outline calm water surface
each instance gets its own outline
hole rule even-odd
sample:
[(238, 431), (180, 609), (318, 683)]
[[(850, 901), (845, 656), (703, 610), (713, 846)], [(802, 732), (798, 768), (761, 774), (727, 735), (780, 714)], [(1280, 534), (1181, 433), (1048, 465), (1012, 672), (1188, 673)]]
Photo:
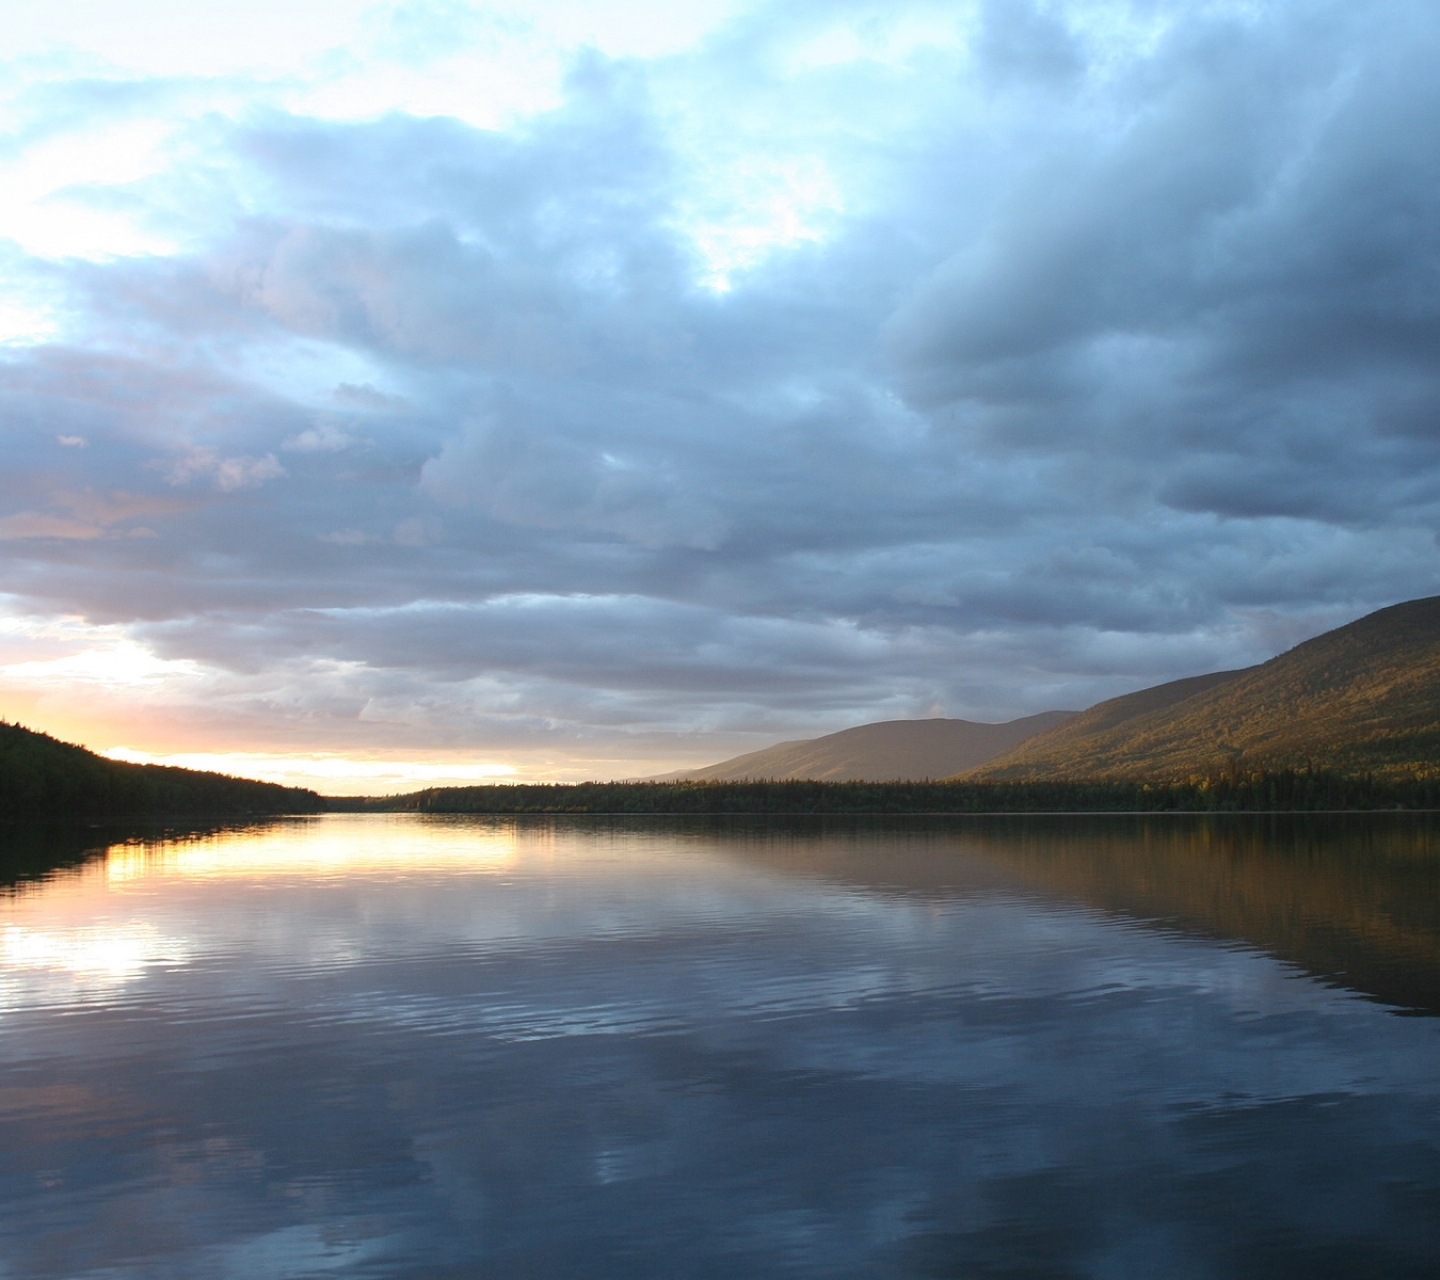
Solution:
[(0, 1278), (554, 1277), (1434, 1277), (1440, 1274), (1440, 1018), (1440, 946), (1440, 829), (1432, 818), (962, 820), (877, 824), (563, 821), (337, 815), (230, 831), (115, 843), (79, 865), (39, 874), (98, 838), (0, 834), (16, 882), (0, 894)]

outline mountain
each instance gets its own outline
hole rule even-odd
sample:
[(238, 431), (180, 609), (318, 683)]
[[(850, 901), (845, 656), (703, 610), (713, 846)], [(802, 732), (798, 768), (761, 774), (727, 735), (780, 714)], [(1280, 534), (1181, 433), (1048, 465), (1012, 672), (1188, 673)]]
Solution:
[(116, 816), (229, 815), (319, 812), (326, 803), (313, 791), (175, 767), (124, 763), (108, 760), (86, 749), (16, 725), (0, 722), (0, 819), (81, 819)]
[(1440, 776), (1440, 596), (1391, 606), (1308, 641), (1256, 667), (1177, 681), (1101, 703), (964, 773), (966, 780), (1153, 779), (1174, 780), (1254, 769), (1324, 769), (1388, 779)]
[(1065, 711), (1049, 711), (998, 725), (955, 719), (898, 720), (863, 725), (812, 739), (783, 742), (762, 750), (741, 755), (704, 768), (671, 773), (658, 780), (694, 781), (775, 780), (867, 781), (938, 779), (970, 769), (1073, 714)]

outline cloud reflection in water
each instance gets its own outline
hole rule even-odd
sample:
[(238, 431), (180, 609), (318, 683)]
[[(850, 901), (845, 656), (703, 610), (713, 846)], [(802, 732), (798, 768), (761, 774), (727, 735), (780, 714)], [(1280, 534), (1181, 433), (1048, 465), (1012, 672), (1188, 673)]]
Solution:
[[(436, 820), (342, 816), (139, 852), (133, 849), (4, 904), (9, 928), (147, 928), (186, 947), (184, 965), (147, 964), (117, 991), (64, 1000), (23, 982), (0, 1029), (7, 1219), (0, 1236), (12, 1277), (222, 1275), (489, 1276), (1430, 1275), (1440, 1255), (1433, 1204), (1440, 1191), (1440, 1023), (1393, 1014), (1243, 943), (1136, 920), (1039, 884), (1036, 857), (1064, 858), (1062, 827), (849, 828)], [(1143, 835), (1123, 823), (1072, 834), (1123, 851)]]

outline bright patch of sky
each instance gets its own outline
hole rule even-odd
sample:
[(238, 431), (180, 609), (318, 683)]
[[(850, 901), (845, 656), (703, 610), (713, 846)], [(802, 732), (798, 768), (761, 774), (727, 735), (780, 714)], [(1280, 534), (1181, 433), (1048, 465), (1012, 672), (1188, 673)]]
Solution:
[(184, 752), (161, 754), (116, 746), (102, 753), (109, 758), (129, 763), (162, 765), (215, 772), (316, 789), (326, 794), (392, 794), (436, 786), (460, 786), (505, 780), (517, 773), (511, 765), (459, 761), (355, 759), (334, 754), (287, 755), (255, 752)]
[(153, 685), (157, 682), (199, 675), (199, 669), (188, 660), (170, 661), (157, 658), (141, 646), (123, 638), (104, 648), (88, 648), (63, 657), (10, 664), (0, 668), (0, 680), (71, 687), (77, 683), (94, 683), (109, 687)]
[(395, 58), (427, 59), (452, 49), (456, 34), (478, 29), (523, 31), (546, 49), (592, 46), (613, 57), (654, 57), (685, 50), (753, 5), (740, 0), (688, 0), (683, 6), (648, 0), (510, 0), (478, 4), (457, 0), (418, 0), (412, 3), (376, 3), (372, 0), (251, 0), (243, 6), (164, 0), (70, 0), (62, 6), (39, 0), (11, 0), (6, 12), (7, 44), (12, 58), (77, 53), (123, 69), (153, 76), (214, 78), (249, 71), (300, 73), (319, 64), (344, 62), (337, 55), (348, 51), (355, 60), (381, 46)]
[[(690, 94), (684, 74), (666, 79), (663, 59), (684, 53), (757, 6), (753, 3), (639, 4), (262, 4), (239, 7), (105, 2), (59, 7), (22, 0), (6, 18), (14, 74), (0, 93), (16, 130), (10, 155), (0, 160), (0, 235), (40, 258), (97, 258), (170, 253), (206, 233), (206, 213), (227, 217), (257, 206), (253, 180), (210, 153), (218, 120), (243, 121), (269, 109), (333, 121), (369, 121), (391, 114), (450, 118), (486, 130), (522, 128), (526, 118), (561, 105), (577, 52), (594, 49), (612, 59), (661, 59), (653, 93), (688, 175), (675, 198), (677, 226), (691, 236), (703, 262), (702, 283), (724, 292), (733, 273), (753, 266), (770, 251), (820, 239), (846, 205), (835, 174), (800, 138), (788, 156), (775, 148), (786, 123)], [(817, 37), (802, 36), (783, 58), (782, 76), (791, 78), (856, 60), (899, 66), (918, 54), (964, 44), (956, 17), (934, 12), (847, 24), (843, 11)], [(85, 77), (113, 98), (107, 112), (49, 118), (48, 98), (66, 73)], [(41, 338), (54, 326), (21, 307), (0, 318), (0, 338)]]
[(0, 301), (0, 344), (27, 345), (31, 343), (44, 341), (54, 336), (57, 330), (57, 324), (49, 312), (43, 307), (18, 301)]

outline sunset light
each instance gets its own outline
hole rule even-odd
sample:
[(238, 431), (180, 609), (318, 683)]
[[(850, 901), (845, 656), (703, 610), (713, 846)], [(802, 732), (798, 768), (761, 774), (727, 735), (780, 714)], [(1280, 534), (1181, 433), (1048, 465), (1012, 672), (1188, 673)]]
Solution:
[(0, 1120), (0, 1279), (890, 1280), (994, 1276), (1124, 1280), (1440, 1276), (1440, 30), (1437, 0), (4, 0), (0, 5)]

